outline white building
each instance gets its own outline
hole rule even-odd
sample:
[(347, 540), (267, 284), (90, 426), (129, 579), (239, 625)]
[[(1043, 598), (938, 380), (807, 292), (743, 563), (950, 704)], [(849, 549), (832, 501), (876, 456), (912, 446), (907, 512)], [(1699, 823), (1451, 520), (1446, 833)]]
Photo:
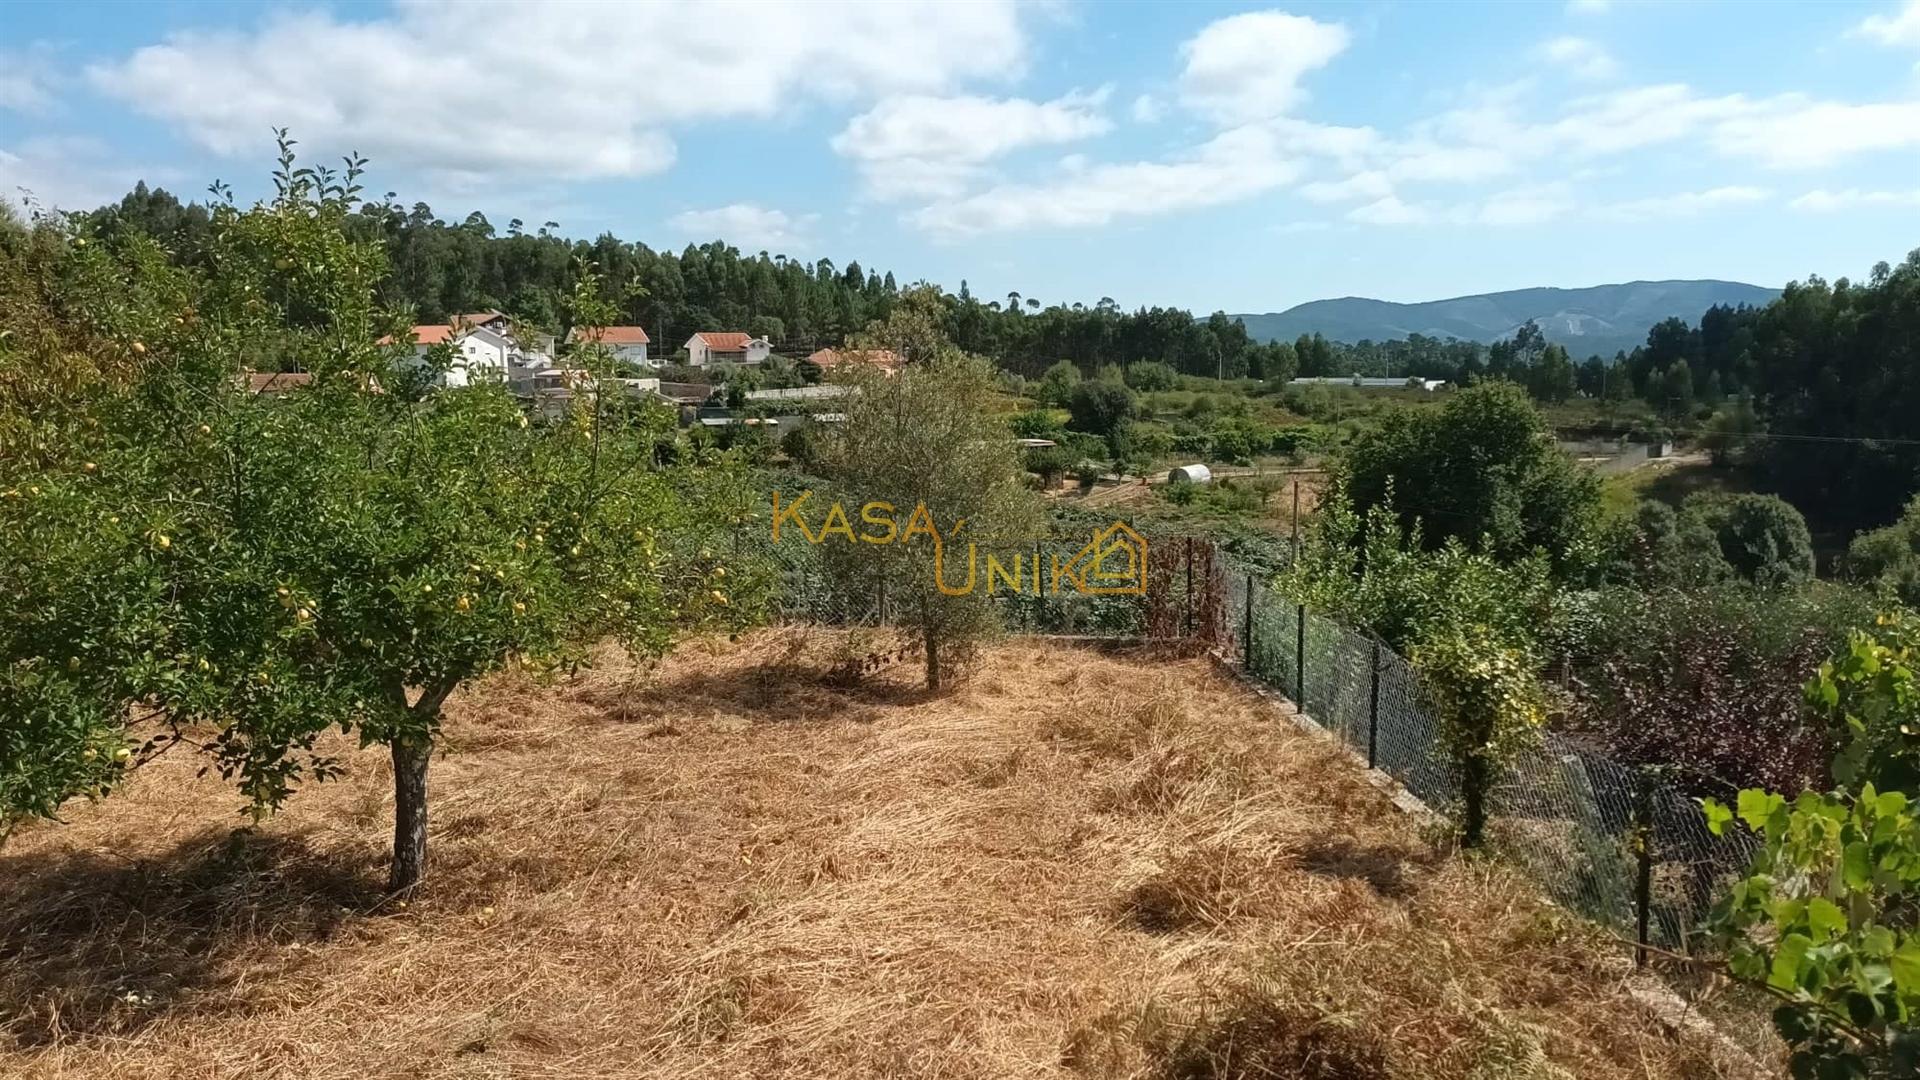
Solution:
[(1348, 377), (1297, 377), (1291, 380), (1292, 385), (1307, 386), (1311, 385), (1344, 386), (1362, 389), (1417, 389), (1431, 392), (1446, 388), (1446, 380), (1417, 377), (1382, 378), (1378, 377), (1364, 377), (1356, 373)]
[(436, 381), (442, 386), (464, 386), (489, 377), (517, 384), (554, 366), (550, 353), (552, 342), (551, 336), (538, 335), (534, 348), (528, 349), (515, 337), (508, 316), (494, 311), (456, 316), (452, 323), (418, 325), (411, 330), (415, 364), (424, 366), (430, 353), (437, 347), (451, 345), (454, 354), (447, 370)]
[(649, 360), (648, 347), (650, 340), (644, 329), (638, 326), (611, 326), (592, 329), (577, 327), (570, 331), (567, 338), (568, 344), (577, 344), (590, 339), (595, 343), (603, 345), (609, 350), (614, 359), (650, 367), (658, 365)]
[(744, 333), (718, 332), (702, 332), (696, 334), (686, 342), (690, 366), (701, 367), (716, 363), (744, 364), (751, 365), (765, 362), (771, 351), (770, 343), (765, 338), (756, 338)]

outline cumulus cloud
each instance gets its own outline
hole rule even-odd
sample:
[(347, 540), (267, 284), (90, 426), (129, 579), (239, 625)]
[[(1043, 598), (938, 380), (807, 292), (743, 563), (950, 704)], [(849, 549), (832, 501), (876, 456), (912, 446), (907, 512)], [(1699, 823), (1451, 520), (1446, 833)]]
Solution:
[(1920, 190), (1863, 190), (1856, 188), (1838, 190), (1814, 189), (1792, 200), (1788, 205), (1793, 209), (1811, 212), (1828, 213), (1860, 208), (1920, 206)]
[(863, 115), (857, 116), (831, 141), (835, 151), (860, 163), (870, 194), (883, 199), (914, 197), (953, 197), (980, 175), (982, 164), (1027, 147), (1066, 143), (1100, 135), (1111, 129), (1111, 122), (1099, 111), (1109, 94), (1105, 88), (1090, 94), (1073, 94), (1048, 102), (968, 96), (941, 97), (913, 95), (890, 98)]
[(1136, 122), (1150, 124), (1159, 122), (1165, 116), (1165, 106), (1160, 99), (1151, 94), (1141, 94), (1135, 98), (1130, 108), (1130, 114)]
[(1045, 182), (999, 184), (967, 197), (933, 203), (909, 215), (909, 222), (944, 238), (1023, 229), (1103, 226), (1121, 220), (1236, 202), (1293, 181), (1300, 167), (1284, 155), (1276, 134), (1262, 126), (1250, 125), (1225, 131), (1181, 157), (1173, 160), (1091, 164), (1076, 161)]
[(783, 211), (746, 203), (736, 203), (716, 208), (684, 211), (673, 216), (669, 223), (676, 231), (693, 239), (719, 239), (747, 251), (768, 250), (807, 242), (810, 228), (818, 221), (818, 215), (790, 215)]
[(1223, 124), (1240, 124), (1282, 115), (1305, 97), (1299, 81), (1308, 73), (1326, 65), (1347, 48), (1352, 38), (1345, 26), (1278, 11), (1263, 11), (1232, 16), (1212, 22), (1180, 47), (1185, 66), (1178, 82), (1183, 103)]
[[(501, 0), (476, 23), (473, 9), (455, 0), (410, 0), (390, 16), (355, 21), (320, 12), (272, 15), (251, 31), (186, 32), (87, 70), (93, 86), (222, 155), (256, 156), (271, 125), (290, 125), (298, 139), (329, 152), (357, 148), (381, 163), (484, 177), (534, 174), (575, 179), (643, 176), (669, 167), (676, 156), (671, 131), (679, 125), (720, 118), (769, 116), (808, 100), (847, 101), (899, 93), (940, 93), (967, 79), (1011, 77), (1024, 69), (1027, 41), (1014, 0), (956, 4), (909, 0), (880, 4), (835, 0), (781, 7), (740, 0), (685, 0), (638, 5), (553, 6), (528, 0)], [(622, 59), (645, 56), (644, 68)]]
[(1610, 78), (1618, 73), (1619, 63), (1603, 46), (1589, 39), (1568, 35), (1563, 35), (1544, 41), (1535, 51), (1542, 61), (1578, 79), (1598, 81)]
[(1920, 0), (1907, 0), (1904, 4), (1890, 14), (1871, 14), (1852, 29), (1852, 35), (1866, 38), (1888, 46), (1920, 47)]

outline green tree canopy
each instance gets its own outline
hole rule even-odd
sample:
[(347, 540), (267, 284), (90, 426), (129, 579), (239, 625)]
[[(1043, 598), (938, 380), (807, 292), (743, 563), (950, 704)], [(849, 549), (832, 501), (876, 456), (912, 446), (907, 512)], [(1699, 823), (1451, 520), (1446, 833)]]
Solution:
[(1123, 383), (1117, 380), (1096, 379), (1082, 381), (1074, 386), (1069, 396), (1067, 406), (1071, 415), (1071, 425), (1074, 429), (1096, 435), (1110, 435), (1132, 417), (1135, 409), (1135, 394)]
[(1363, 434), (1352, 446), (1343, 465), (1343, 484), (1362, 517), (1374, 506), (1390, 505), (1407, 533), (1418, 535), (1425, 546), (1435, 550), (1452, 538), (1508, 562), (1542, 549), (1562, 572), (1585, 566), (1594, 559), (1594, 538), (1599, 516), (1599, 480), (1556, 448), (1545, 422), (1524, 391), (1512, 383), (1492, 382), (1455, 392), (1441, 409), (1400, 409), (1388, 414), (1377, 430)]
[[(144, 234), (95, 240), (82, 225), (40, 284), (78, 341), (131, 361), (54, 408), (6, 414), (0, 482), (0, 574), (11, 594), (0, 622), (0, 777), (0, 815), (47, 814), (67, 797), (110, 789), (125, 772), (175, 742), (199, 744), (260, 814), (278, 807), (301, 780), (326, 778), (339, 767), (318, 739), (332, 728), (390, 748), (395, 776), (394, 890), (412, 889), (425, 869), (427, 772), (445, 700), (467, 681), (512, 663), (547, 670), (582, 661), (585, 646), (604, 636), (656, 651), (680, 628), (734, 615), (756, 580), (712, 555), (742, 507), (735, 470), (711, 458), (702, 469), (661, 469), (655, 451), (674, 431), (670, 416), (624, 394), (581, 394), (556, 422), (533, 422), (498, 382), (412, 394), (411, 348), (380, 344), (403, 320), (376, 300), (386, 254), (348, 229), (358, 174), (299, 169), (285, 141), (273, 199), (252, 208), (216, 203), (206, 270), (174, 269)], [(277, 397), (250, 393), (238, 361), (297, 359), (312, 383)], [(577, 319), (599, 319), (590, 276), (583, 275)], [(14, 364), (10, 335), (0, 342), (0, 368)]]

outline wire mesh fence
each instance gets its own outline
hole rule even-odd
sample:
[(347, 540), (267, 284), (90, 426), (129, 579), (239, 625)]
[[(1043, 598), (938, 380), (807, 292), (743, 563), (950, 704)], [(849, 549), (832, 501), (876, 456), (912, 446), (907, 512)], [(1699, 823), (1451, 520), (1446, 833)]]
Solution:
[[(1550, 731), (1508, 763), (1491, 797), (1487, 847), (1520, 868), (1556, 901), (1595, 920), (1664, 949), (1686, 951), (1720, 886), (1750, 863), (1758, 842), (1743, 832), (1712, 836), (1697, 803), (1663, 781)], [(1264, 587), (1253, 574), (1242, 573), (1229, 598), (1242, 613), (1236, 645), (1246, 673), (1296, 702), (1309, 717), (1438, 813), (1451, 816), (1459, 806), (1460, 789), (1440, 749), (1435, 722), (1424, 706), (1414, 667), (1375, 638), (1311, 611)]]
[[(1461, 796), (1411, 664), (1372, 636), (1302, 607), (1266, 586), (1263, 577), (1234, 565), (1204, 538), (1152, 536), (1138, 593), (1091, 595), (1056, 584), (1051, 575), (1086, 543), (1086, 536), (1042, 537), (998, 552), (1003, 571), (997, 578), (975, 566), (975, 588), (986, 588), (1003, 626), (1015, 634), (1062, 634), (1179, 641), (1218, 649), (1240, 661), (1246, 674), (1297, 703), (1309, 717), (1440, 815), (1456, 814)], [(1713, 837), (1697, 804), (1667, 783), (1551, 731), (1508, 762), (1490, 799), (1487, 848), (1518, 867), (1556, 902), (1623, 933), (1668, 950), (1689, 951), (1714, 894), (1749, 863), (1758, 843), (1742, 831)], [(836, 625), (880, 625), (898, 620), (905, 597), (889, 595), (885, 554), (867, 552), (837, 565), (819, 546), (784, 543), (764, 548), (778, 575), (776, 618)]]

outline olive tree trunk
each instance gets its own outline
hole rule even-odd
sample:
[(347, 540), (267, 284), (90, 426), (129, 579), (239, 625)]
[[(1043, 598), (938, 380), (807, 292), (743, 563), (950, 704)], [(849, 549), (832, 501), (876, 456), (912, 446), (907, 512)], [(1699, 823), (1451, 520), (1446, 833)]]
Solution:
[(938, 636), (930, 621), (924, 630), (925, 664), (926, 687), (930, 691), (941, 690), (942, 678)]
[(391, 744), (395, 798), (394, 838), (388, 886), (389, 893), (402, 895), (411, 893), (419, 884), (424, 874), (427, 845), (427, 780), (433, 742), (424, 738), (397, 738)]

